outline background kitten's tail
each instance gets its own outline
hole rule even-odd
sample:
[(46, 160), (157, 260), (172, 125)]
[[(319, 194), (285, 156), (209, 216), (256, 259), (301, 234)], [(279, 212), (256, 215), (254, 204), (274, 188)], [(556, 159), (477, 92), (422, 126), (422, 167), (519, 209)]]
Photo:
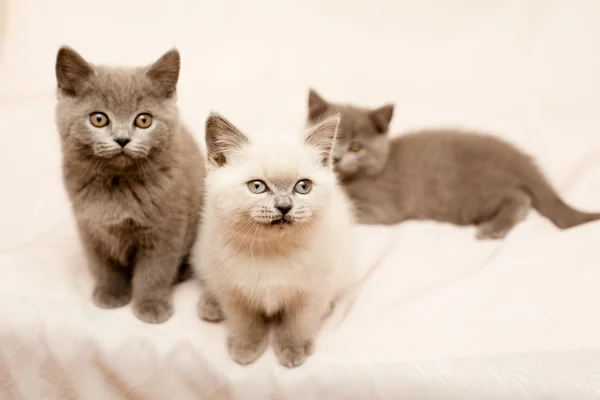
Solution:
[(539, 213), (547, 218), (556, 226), (561, 229), (566, 229), (589, 222), (600, 219), (600, 212), (596, 212), (590, 213), (577, 210), (565, 203), (539, 171), (536, 171), (536, 176), (531, 176), (527, 185), (527, 190), (532, 198), (533, 206)]

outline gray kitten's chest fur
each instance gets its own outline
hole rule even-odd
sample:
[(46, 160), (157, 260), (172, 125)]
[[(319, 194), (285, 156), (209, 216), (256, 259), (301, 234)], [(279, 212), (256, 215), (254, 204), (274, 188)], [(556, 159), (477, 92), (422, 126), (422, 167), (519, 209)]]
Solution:
[(82, 235), (88, 240), (88, 244), (107, 254), (110, 258), (124, 266), (131, 266), (129, 256), (139, 247), (150, 247), (177, 238), (177, 249), (172, 249), (181, 253), (181, 258), (188, 252), (194, 238), (202, 203), (204, 166), (202, 157), (191, 135), (181, 127), (182, 142), (179, 150), (172, 149), (174, 157), (155, 161), (147, 165), (142, 165), (123, 172), (107, 172), (88, 167), (76, 158), (64, 157), (64, 179)]
[(73, 208), (87, 263), (95, 279), (93, 300), (101, 309), (123, 306), (133, 299), (133, 310), (140, 320), (152, 323), (164, 322), (173, 312), (170, 298), (173, 284), (187, 278), (187, 259), (196, 235), (203, 200), (204, 164), (203, 156), (191, 134), (181, 125), (175, 96), (180, 67), (180, 54), (173, 48), (151, 65), (132, 68), (118, 68), (92, 65), (70, 48), (62, 47), (57, 54), (56, 69), (57, 87), (56, 121), (62, 144), (64, 182)]
[[(82, 189), (74, 191), (76, 210), (79, 219), (86, 222), (95, 227), (108, 233), (119, 234), (118, 229), (125, 229), (127, 233), (142, 232), (150, 229), (166, 217), (158, 205), (165, 199), (165, 192), (170, 187), (164, 178), (165, 187), (161, 187), (158, 179), (145, 179), (139, 176), (116, 176), (105, 176), (91, 177)], [(69, 176), (64, 179), (69, 182)]]

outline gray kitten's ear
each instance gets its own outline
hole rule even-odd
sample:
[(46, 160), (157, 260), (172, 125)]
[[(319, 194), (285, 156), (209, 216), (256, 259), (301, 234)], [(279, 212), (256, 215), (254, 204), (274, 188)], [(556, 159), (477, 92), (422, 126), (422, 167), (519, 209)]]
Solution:
[(377, 129), (381, 133), (386, 133), (388, 130), (393, 116), (394, 106), (393, 104), (387, 104), (370, 112), (370, 117)]
[(307, 144), (316, 148), (321, 151), (322, 157), (322, 162), (324, 166), (331, 166), (331, 155), (335, 142), (339, 125), (341, 119), (339, 115), (335, 115), (329, 117), (321, 122), (309, 128), (306, 140)]
[(308, 119), (313, 122), (319, 121), (325, 112), (328, 106), (327, 101), (322, 98), (317, 92), (310, 88), (308, 99)]
[(70, 96), (74, 96), (81, 95), (88, 87), (89, 83), (89, 79), (94, 72), (92, 66), (85, 61), (76, 51), (66, 46), (62, 46), (57, 53), (55, 69), (58, 87), (61, 93)]
[(177, 49), (174, 48), (164, 54), (161, 58), (151, 65), (145, 75), (155, 84), (158, 91), (158, 95), (169, 98), (175, 94), (180, 70), (180, 55)]
[(224, 166), (227, 162), (227, 155), (239, 149), (248, 143), (248, 138), (230, 122), (218, 113), (211, 112), (206, 121), (205, 128), (205, 136), (209, 161), (217, 166)]

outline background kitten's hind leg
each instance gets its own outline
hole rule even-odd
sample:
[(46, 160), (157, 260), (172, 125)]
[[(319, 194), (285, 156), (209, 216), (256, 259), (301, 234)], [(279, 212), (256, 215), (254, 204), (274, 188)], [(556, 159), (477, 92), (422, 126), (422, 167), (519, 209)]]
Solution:
[(531, 207), (531, 198), (524, 192), (518, 190), (505, 194), (499, 202), (497, 210), (493, 217), (488, 220), (483, 222), (478, 225), (476, 237), (479, 239), (503, 239), (514, 226), (525, 219)]
[(206, 291), (204, 291), (199, 301), (198, 306), (198, 314), (201, 319), (206, 321), (213, 322), (219, 322), (225, 319), (223, 313), (220, 303), (213, 295)]

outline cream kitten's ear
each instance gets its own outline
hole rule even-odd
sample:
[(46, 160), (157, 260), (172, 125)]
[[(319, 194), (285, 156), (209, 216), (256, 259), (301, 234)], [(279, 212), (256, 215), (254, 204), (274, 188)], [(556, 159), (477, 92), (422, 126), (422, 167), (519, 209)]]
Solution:
[(170, 98), (175, 93), (180, 70), (180, 55), (177, 49), (171, 49), (152, 65), (151, 65), (145, 75), (157, 86), (159, 96)]
[(218, 113), (211, 112), (206, 121), (205, 129), (206, 133), (206, 142), (209, 161), (217, 166), (224, 166), (227, 162), (227, 155), (234, 151), (238, 150), (243, 146), (248, 143), (248, 138), (230, 122)]
[(380, 133), (385, 133), (387, 132), (393, 116), (394, 106), (393, 104), (388, 104), (381, 107), (370, 112), (370, 117)]
[(318, 122), (322, 117), (327, 109), (328, 105), (327, 101), (322, 98), (317, 92), (310, 88), (308, 99), (308, 119), (313, 122)]
[(94, 71), (91, 65), (86, 62), (76, 51), (67, 46), (63, 46), (59, 50), (57, 54), (55, 69), (58, 87), (61, 92), (68, 96), (74, 96), (81, 95), (89, 86), (89, 79)]
[(308, 129), (308, 133), (306, 139), (307, 144), (316, 148), (322, 152), (322, 162), (324, 166), (331, 166), (331, 154), (335, 141), (340, 121), (341, 120), (339, 115), (335, 115), (329, 117), (316, 125)]

